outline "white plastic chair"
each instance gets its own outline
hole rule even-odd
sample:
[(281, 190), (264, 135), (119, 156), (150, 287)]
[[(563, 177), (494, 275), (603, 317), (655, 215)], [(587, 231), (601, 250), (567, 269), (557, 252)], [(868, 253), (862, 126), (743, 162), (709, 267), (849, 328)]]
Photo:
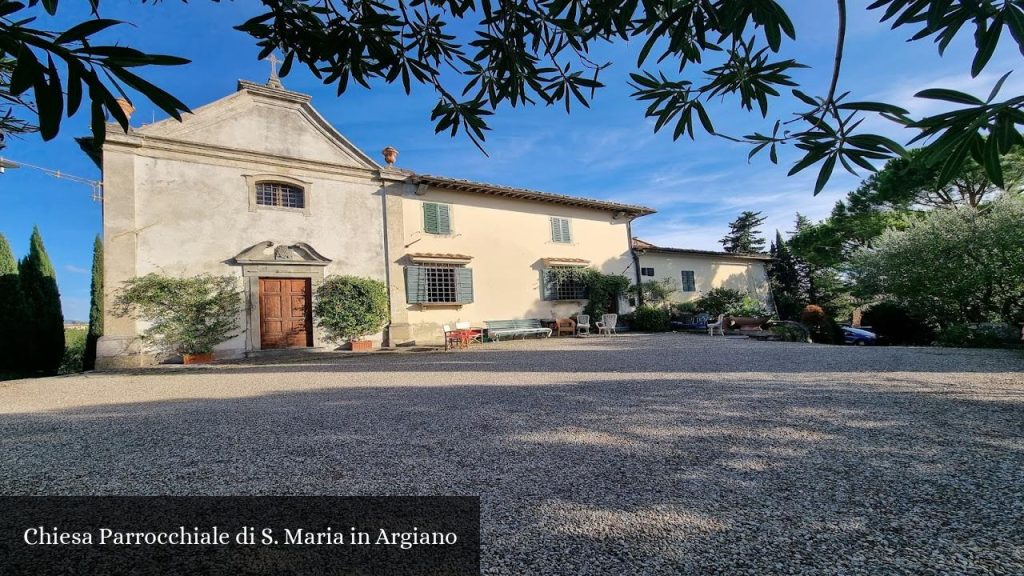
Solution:
[(604, 334), (611, 335), (616, 334), (617, 314), (603, 314), (601, 320), (596, 323), (600, 334)]
[(716, 322), (709, 322), (707, 325), (709, 332), (709, 336), (713, 336), (716, 328), (724, 338), (724, 314), (720, 314), (718, 317)]
[(590, 336), (590, 315), (580, 314), (576, 318), (576, 334), (579, 335), (584, 333)]

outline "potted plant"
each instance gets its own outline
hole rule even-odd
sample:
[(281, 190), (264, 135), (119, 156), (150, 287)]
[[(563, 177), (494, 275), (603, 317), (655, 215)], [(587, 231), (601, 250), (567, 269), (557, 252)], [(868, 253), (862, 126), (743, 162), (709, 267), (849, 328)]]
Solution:
[(125, 283), (115, 296), (114, 314), (120, 317), (129, 316), (150, 323), (142, 335), (143, 341), (154, 348), (181, 355), (185, 364), (205, 363), (214, 360), (213, 347), (237, 335), (238, 320), (242, 310), (242, 296), (237, 287), (237, 278), (229, 276), (214, 276), (206, 275), (184, 278), (173, 278), (152, 274), (134, 278)]
[(372, 351), (372, 342), (362, 337), (379, 332), (389, 320), (389, 303), (387, 289), (384, 283), (377, 280), (352, 276), (329, 276), (317, 287), (314, 310), (318, 326), (324, 329), (328, 338), (338, 342), (349, 342), (353, 351)]

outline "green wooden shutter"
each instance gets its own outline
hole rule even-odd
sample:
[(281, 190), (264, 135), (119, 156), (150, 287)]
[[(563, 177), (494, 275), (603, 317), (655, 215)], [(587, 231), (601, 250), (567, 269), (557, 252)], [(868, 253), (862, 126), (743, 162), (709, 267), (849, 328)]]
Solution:
[(463, 304), (474, 302), (472, 269), (462, 267), (455, 269), (457, 286), (456, 285), (457, 297), (457, 302)]
[(425, 233), (439, 234), (439, 214), (438, 205), (434, 203), (423, 203), (424, 229)]
[(424, 221), (424, 231), (431, 234), (450, 234), (451, 228), (450, 205), (435, 203), (423, 203)]
[(450, 213), (451, 207), (447, 204), (438, 204), (438, 226), (439, 234), (451, 234), (451, 220)]
[(572, 239), (571, 240), (570, 224), (568, 219), (563, 218), (560, 219), (561, 231), (561, 241), (567, 243), (571, 243)]
[(540, 271), (541, 279), (540, 281), (541, 285), (542, 299), (546, 301), (553, 299), (553, 291), (551, 285), (550, 270), (545, 269)]
[(406, 266), (405, 271), (407, 298), (407, 303), (413, 304), (416, 303), (421, 303), (425, 301), (425, 292), (426, 284), (423, 278), (425, 269), (420, 266)]

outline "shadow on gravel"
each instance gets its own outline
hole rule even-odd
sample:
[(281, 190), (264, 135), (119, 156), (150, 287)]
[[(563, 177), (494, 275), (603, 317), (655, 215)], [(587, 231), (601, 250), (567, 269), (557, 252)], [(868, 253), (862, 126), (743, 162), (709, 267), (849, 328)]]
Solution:
[[(1024, 515), (1024, 398), (979, 386), (969, 398), (914, 390), (912, 379), (897, 391), (850, 381), (827, 386), (730, 377), (708, 382), (672, 380), (606, 381), (554, 386), (348, 387), (230, 399), (130, 403), (67, 411), (0, 416), (0, 492), (7, 494), (458, 494), (483, 496), (484, 574), (786, 573), (899, 572), (1021, 573)], [(553, 370), (575, 354), (538, 354)], [(452, 356), (480, 363), (490, 352)]]
[(602, 371), (632, 373), (673, 372), (691, 374), (750, 372), (812, 373), (831, 372), (942, 372), (989, 373), (1024, 372), (1024, 352), (1010, 350), (955, 349), (919, 347), (851, 347), (715, 338), (678, 334), (662, 334), (601, 338), (575, 339), (567, 338), (538, 341), (512, 341), (450, 352), (398, 353), (355, 356), (345, 353), (319, 353), (284, 362), (265, 365), (248, 365), (234, 361), (216, 367), (179, 369), (157, 368), (127, 373), (183, 375), (201, 372), (226, 371), (245, 374), (263, 374), (305, 372), (339, 373), (377, 371), (410, 372), (546, 372), (569, 373)]

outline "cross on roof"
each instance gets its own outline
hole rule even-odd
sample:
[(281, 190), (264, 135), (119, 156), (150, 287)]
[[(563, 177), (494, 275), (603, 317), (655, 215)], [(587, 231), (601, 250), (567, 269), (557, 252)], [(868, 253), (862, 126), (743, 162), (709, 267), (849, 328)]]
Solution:
[(278, 75), (277, 69), (277, 65), (280, 61), (273, 52), (265, 60), (270, 62), (270, 76), (267, 83), (268, 86), (276, 88), (283, 88), (283, 86)]

